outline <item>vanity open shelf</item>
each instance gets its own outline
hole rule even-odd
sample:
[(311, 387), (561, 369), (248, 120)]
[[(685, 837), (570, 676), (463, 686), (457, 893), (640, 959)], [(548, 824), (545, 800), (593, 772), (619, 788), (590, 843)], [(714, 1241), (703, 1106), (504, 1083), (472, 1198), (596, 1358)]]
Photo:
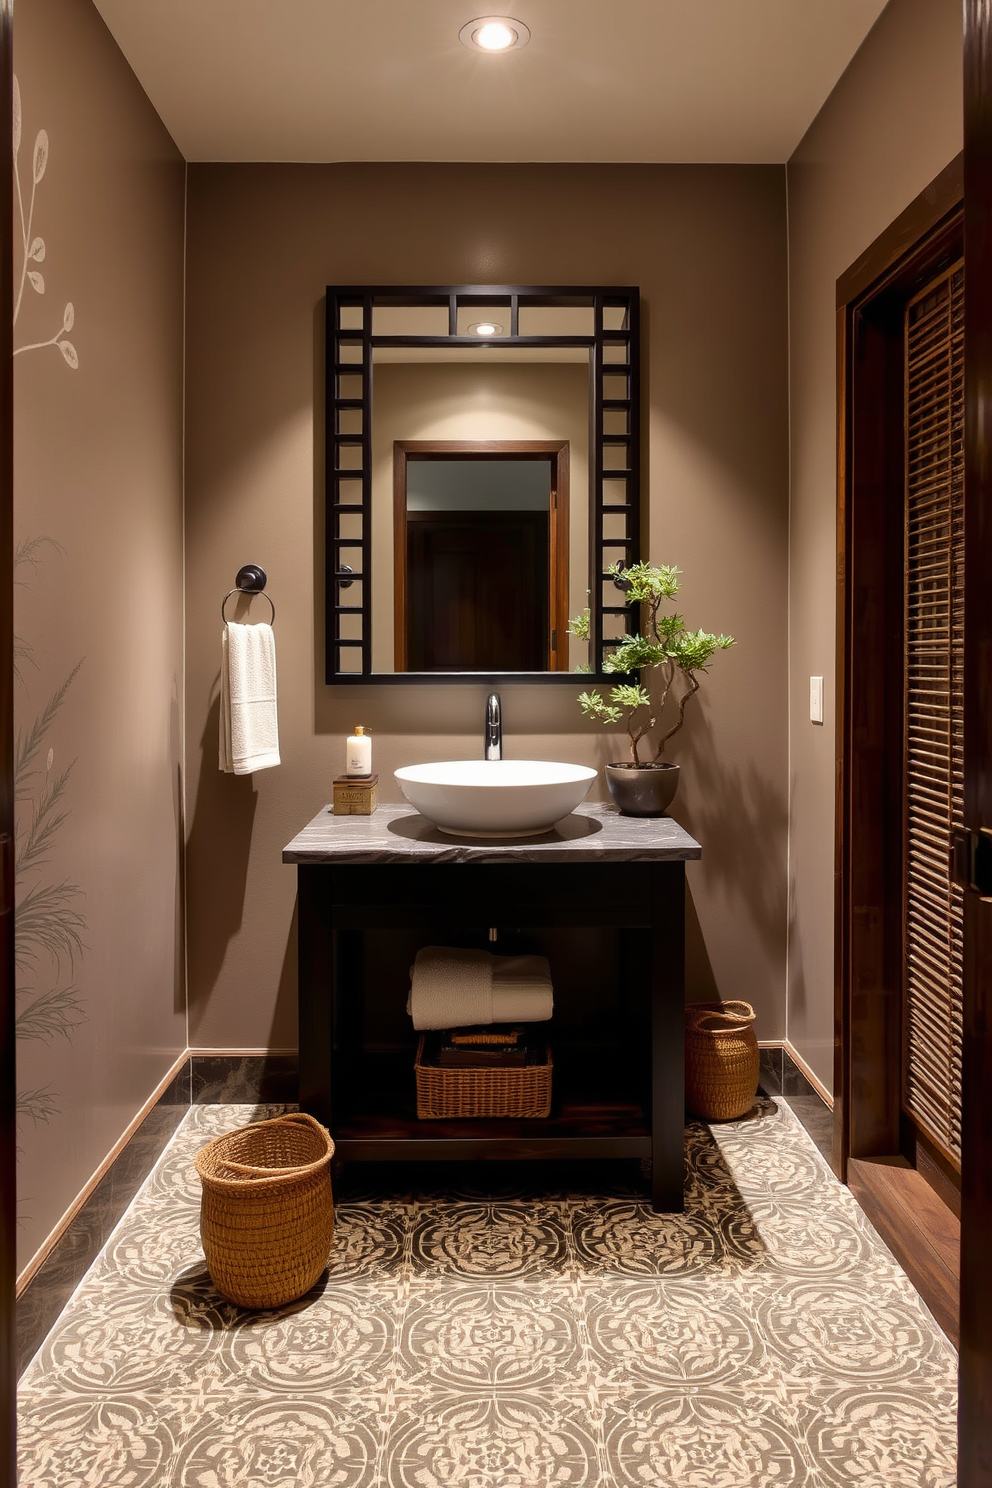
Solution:
[[(684, 863), (701, 855), (699, 845), (672, 820), (621, 817), (612, 806), (586, 805), (542, 837), (490, 843), (447, 838), (410, 807), (382, 807), (371, 817), (334, 817), (325, 807), (284, 850), (283, 860), (297, 865), (299, 898), (300, 1104), (329, 1127), (342, 1161), (641, 1158), (651, 1164), (651, 1199), (656, 1210), (677, 1211), (683, 1208), (684, 1044)], [(552, 1042), (555, 1066), (551, 1115), (541, 1120), (417, 1120), (412, 1065), (415, 1038), (402, 1009), (407, 994), (401, 967), (413, 943), (485, 944), (489, 929), (539, 942), (542, 935), (580, 937), (593, 926), (612, 932), (616, 953), (605, 1021), (566, 976), (556, 982)], [(383, 948), (392, 936), (399, 941), (400, 972), (381, 973)]]
[[(563, 1050), (551, 1034), (555, 1064), (551, 1115), (543, 1119), (419, 1120), (416, 1115), (411, 1050), (367, 1055), (357, 1061), (354, 1081), (349, 1081), (338, 1105), (335, 1139), (353, 1160), (374, 1160), (383, 1156), (382, 1143), (403, 1142), (403, 1156), (436, 1160), (442, 1158), (651, 1158), (648, 1089), (639, 1102), (623, 1097), (624, 1072), (618, 1059), (611, 1071), (597, 1053), (578, 1058), (573, 1051)], [(413, 1151), (411, 1145), (423, 1144), (423, 1151)]]

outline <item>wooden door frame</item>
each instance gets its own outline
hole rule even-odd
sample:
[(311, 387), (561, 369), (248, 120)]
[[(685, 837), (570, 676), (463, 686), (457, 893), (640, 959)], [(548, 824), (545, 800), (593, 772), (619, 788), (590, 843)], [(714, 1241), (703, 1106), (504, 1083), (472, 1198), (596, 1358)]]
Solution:
[[(992, 399), (992, 0), (964, 0), (964, 171), (966, 282), (965, 307), (965, 775), (964, 826), (973, 833), (992, 826), (992, 585), (987, 581), (992, 563), (992, 434), (988, 425)], [(973, 893), (965, 893), (961, 1297), (958, 1482), (961, 1488), (989, 1488), (992, 1483), (992, 1294), (987, 1263), (992, 1245), (992, 906)]]
[(393, 442), (394, 672), (406, 672), (407, 652), (405, 619), (407, 579), (407, 469), (410, 458), (527, 460), (539, 456), (549, 457), (552, 470), (552, 488), (549, 518), (549, 626), (557, 638), (557, 649), (549, 649), (552, 671), (567, 671), (567, 646), (563, 643), (569, 618), (569, 440), (410, 440)]
[(950, 1166), (920, 1138), (919, 1165), (924, 1182), (902, 1156), (902, 1045), (904, 960), (903, 851), (904, 781), (902, 759), (905, 660), (902, 627), (891, 624), (893, 614), (902, 615), (905, 558), (904, 305), (914, 292), (963, 252), (963, 159), (959, 155), (840, 278), (837, 285), (838, 451), (835, 887), (835, 1004), (834, 1165), (887, 1239), (949, 1335), (956, 1336), (958, 1322), (957, 1185)]
[(0, 197), (4, 226), (0, 235), (0, 563), (5, 580), (0, 585), (0, 1023), (0, 1308), (0, 1484), (13, 1486), (16, 1482), (15, 1420), (17, 1379), (15, 1343), (16, 1213), (16, 1105), (14, 933), (13, 634), (13, 389), (12, 336), (13, 310), (13, 248), (12, 103), (13, 59), (12, 0), (0, 0), (0, 134), (6, 143), (0, 157)]
[[(887, 521), (894, 507), (901, 513), (904, 494), (901, 338), (897, 353), (880, 322), (886, 296), (907, 296), (913, 283), (959, 253), (962, 231), (963, 161), (959, 155), (837, 282), (838, 424), (835, 895), (835, 1015), (834, 1166), (846, 1181), (848, 1159), (893, 1154), (899, 1150), (901, 981), (903, 927), (901, 878), (888, 857), (893, 812), (901, 819), (901, 772), (893, 769), (887, 746), (893, 708), (902, 709), (903, 644), (888, 621), (886, 579), (894, 565), (902, 574), (902, 522)], [(900, 405), (893, 421), (878, 416), (897, 388)]]

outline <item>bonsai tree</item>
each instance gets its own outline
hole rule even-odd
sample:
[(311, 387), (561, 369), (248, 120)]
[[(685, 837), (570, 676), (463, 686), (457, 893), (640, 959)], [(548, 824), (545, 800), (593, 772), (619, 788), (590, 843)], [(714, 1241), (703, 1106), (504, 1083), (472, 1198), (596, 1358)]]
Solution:
[[(662, 613), (662, 605), (677, 596), (679, 569), (671, 565), (654, 566), (641, 562), (624, 569), (617, 563), (606, 572), (626, 589), (626, 604), (643, 606), (643, 633), (625, 635), (604, 660), (604, 670), (624, 674), (656, 667), (660, 680), (660, 692), (654, 704), (647, 686), (621, 683), (611, 688), (607, 702), (599, 692), (581, 692), (578, 700), (584, 714), (610, 726), (623, 722), (628, 732), (632, 767), (644, 768), (661, 763), (666, 743), (682, 728), (688, 701), (700, 688), (699, 674), (706, 671), (714, 654), (736, 643), (731, 636), (688, 630), (680, 613)], [(641, 741), (655, 729), (670, 697), (678, 702), (678, 713), (671, 727), (661, 735), (651, 759), (641, 759)], [(581, 640), (589, 637), (589, 609), (569, 623), (569, 631)]]

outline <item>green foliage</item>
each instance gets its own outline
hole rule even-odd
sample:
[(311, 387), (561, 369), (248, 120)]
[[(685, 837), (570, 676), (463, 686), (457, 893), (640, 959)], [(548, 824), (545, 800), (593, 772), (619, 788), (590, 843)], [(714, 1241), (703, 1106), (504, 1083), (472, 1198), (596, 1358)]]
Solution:
[(596, 718), (605, 723), (618, 723), (622, 716), (619, 707), (607, 705), (599, 693), (592, 693), (584, 692), (579, 695), (578, 701), (583, 712), (589, 717)]
[[(624, 674), (655, 669), (660, 677), (660, 699), (653, 715), (651, 695), (644, 686), (621, 684), (611, 688), (608, 703), (599, 692), (580, 694), (578, 701), (584, 714), (609, 726), (624, 722), (630, 739), (632, 762), (641, 764), (638, 745), (655, 726), (670, 697), (679, 707), (676, 721), (661, 738), (653, 762), (660, 760), (668, 740), (683, 727), (686, 702), (699, 688), (698, 674), (706, 671), (715, 653), (735, 644), (734, 637), (700, 630), (690, 631), (679, 612), (661, 612), (662, 603), (676, 598), (680, 571), (676, 566), (654, 566), (641, 561), (624, 569), (618, 562), (606, 571), (626, 589), (626, 604), (642, 606), (643, 631), (625, 635), (603, 660), (604, 671)], [(572, 633), (588, 639), (591, 613), (588, 609), (568, 626)], [(672, 690), (678, 678), (682, 679), (677, 694)]]
[(625, 569), (617, 562), (606, 571), (608, 575), (620, 580), (626, 587), (628, 604), (632, 604), (672, 598), (678, 593), (678, 577), (681, 571), (675, 566), (653, 566), (643, 562), (636, 563)]
[(584, 611), (569, 622), (566, 628), (569, 633), (581, 640), (589, 640), (591, 608), (586, 607)]
[(667, 653), (662, 645), (639, 635), (625, 635), (623, 639), (604, 660), (604, 669), (611, 672), (629, 673), (641, 668), (653, 666), (665, 660)]

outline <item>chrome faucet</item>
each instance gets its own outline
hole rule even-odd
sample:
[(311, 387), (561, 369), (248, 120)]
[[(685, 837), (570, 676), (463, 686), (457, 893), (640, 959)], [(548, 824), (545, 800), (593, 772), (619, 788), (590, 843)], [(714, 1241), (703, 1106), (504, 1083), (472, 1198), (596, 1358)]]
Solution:
[(502, 759), (502, 740), (501, 707), (499, 695), (494, 692), (489, 695), (487, 700), (484, 739), (484, 759), (489, 761)]

